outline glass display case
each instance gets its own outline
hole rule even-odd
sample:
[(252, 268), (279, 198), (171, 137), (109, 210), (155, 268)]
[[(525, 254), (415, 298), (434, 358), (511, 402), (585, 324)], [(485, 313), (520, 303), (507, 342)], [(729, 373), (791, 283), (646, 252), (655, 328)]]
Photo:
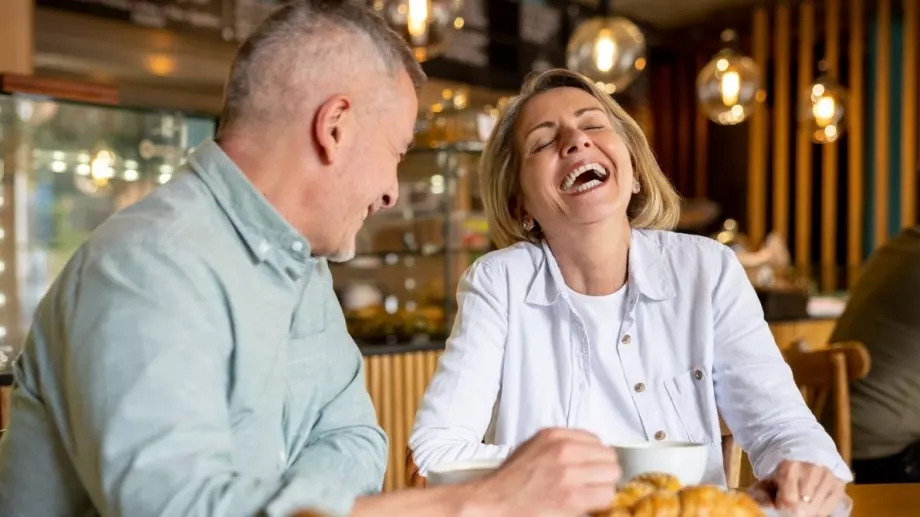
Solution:
[(173, 112), (147, 111), (55, 100), (46, 97), (0, 94), (0, 262), (0, 341), (9, 353), (22, 343), (40, 299), (79, 245), (112, 213), (133, 203), (170, 178), (191, 150), (203, 140), (212, 136), (216, 128), (216, 119)]
[(358, 238), (357, 255), (352, 261), (332, 266), (337, 294), (345, 312), (351, 334), (362, 344), (393, 343), (416, 343), (445, 338), (455, 311), (454, 295), (458, 278), (474, 259), (489, 249), (490, 243), (476, 176), (481, 145), (469, 144), (415, 149), (409, 152), (399, 171), (400, 193), (397, 205), (368, 219)]
[(418, 119), (415, 145), (399, 168), (400, 193), (397, 205), (368, 219), (359, 235), (357, 256), (349, 262), (332, 265), (335, 287), (352, 335), (361, 344), (415, 344), (445, 339), (455, 312), (455, 291), (460, 275), (473, 261), (490, 247), (487, 224), (482, 208), (477, 171), (481, 150), (504, 101), (500, 99), (493, 105), (467, 107), (465, 91), (459, 89), (432, 106)]

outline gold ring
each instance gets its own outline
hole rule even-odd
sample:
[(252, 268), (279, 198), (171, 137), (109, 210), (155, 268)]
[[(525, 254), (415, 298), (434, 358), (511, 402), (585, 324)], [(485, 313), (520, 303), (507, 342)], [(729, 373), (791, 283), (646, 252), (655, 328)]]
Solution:
[(801, 495), (801, 500), (806, 503), (810, 503), (812, 499), (812, 497), (808, 495), (803, 495), (802, 497)]

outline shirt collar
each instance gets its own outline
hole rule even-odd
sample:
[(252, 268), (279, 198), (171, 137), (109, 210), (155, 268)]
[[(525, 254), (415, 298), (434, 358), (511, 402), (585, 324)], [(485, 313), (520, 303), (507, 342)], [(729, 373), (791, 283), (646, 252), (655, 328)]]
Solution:
[(209, 189), (240, 235), (254, 257), (260, 261), (265, 261), (272, 249), (278, 249), (301, 261), (310, 256), (311, 250), (309, 242), (287, 222), (254, 186), (227, 154), (212, 140), (206, 140), (188, 157), (188, 163), (193, 172), (197, 174)]
[[(630, 291), (654, 300), (663, 300), (675, 296), (673, 274), (668, 267), (659, 244), (641, 230), (632, 229), (629, 255), (627, 284)], [(565, 283), (557, 262), (548, 243), (544, 240), (541, 245), (543, 259), (537, 269), (525, 299), (527, 303), (539, 305), (552, 305), (560, 295), (567, 298)]]

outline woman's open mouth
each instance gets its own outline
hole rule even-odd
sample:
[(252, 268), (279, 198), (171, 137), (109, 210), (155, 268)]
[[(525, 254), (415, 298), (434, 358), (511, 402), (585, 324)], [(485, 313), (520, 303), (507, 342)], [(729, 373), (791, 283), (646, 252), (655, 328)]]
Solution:
[(561, 183), (560, 188), (565, 194), (578, 194), (583, 193), (603, 185), (610, 177), (609, 171), (599, 163), (593, 162), (578, 166), (571, 171)]

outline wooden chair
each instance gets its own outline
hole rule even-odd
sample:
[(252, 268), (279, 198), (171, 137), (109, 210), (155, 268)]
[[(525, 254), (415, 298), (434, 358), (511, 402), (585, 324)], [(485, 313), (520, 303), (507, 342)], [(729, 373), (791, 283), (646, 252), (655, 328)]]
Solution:
[(734, 441), (732, 434), (720, 416), (719, 420), (722, 438), (723, 467), (728, 488), (739, 488), (741, 477), (743, 450)]
[(427, 478), (419, 474), (419, 469), (414, 460), (411, 449), (407, 446), (405, 453), (405, 467), (406, 477), (405, 481), (406, 487), (413, 488), (424, 488), (427, 484)]
[(850, 465), (852, 448), (849, 385), (851, 381), (863, 378), (868, 374), (870, 367), (870, 359), (867, 349), (859, 342), (844, 342), (832, 345), (827, 349), (811, 351), (801, 351), (796, 346), (784, 351), (784, 356), (792, 371), (796, 383), (801, 391), (806, 403), (820, 421), (827, 407), (828, 399), (832, 398), (834, 421), (832, 436), (839, 452), (845, 461)]

